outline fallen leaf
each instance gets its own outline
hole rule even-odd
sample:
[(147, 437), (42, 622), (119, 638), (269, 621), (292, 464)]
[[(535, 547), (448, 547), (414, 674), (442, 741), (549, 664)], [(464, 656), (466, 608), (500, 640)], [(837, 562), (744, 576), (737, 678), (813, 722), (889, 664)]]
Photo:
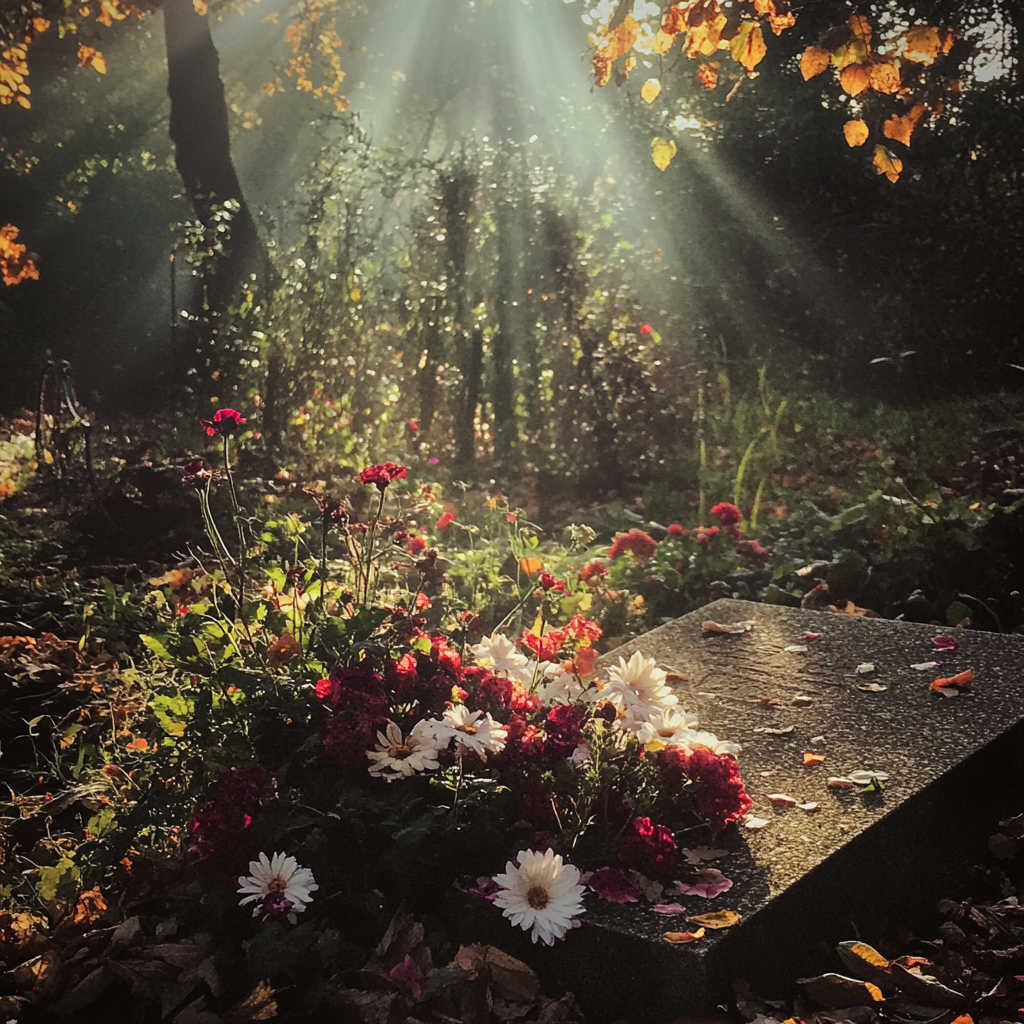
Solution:
[(881, 94), (894, 94), (900, 91), (901, 85), (899, 69), (891, 58), (873, 55), (869, 65), (869, 75), (870, 87)]
[(694, 916), (687, 919), (690, 923), (715, 930), (725, 929), (738, 925), (743, 921), (741, 915), (732, 910), (723, 910)]
[(755, 830), (761, 829), (770, 824), (770, 821), (756, 816), (749, 816), (744, 819), (744, 828)]
[(684, 848), (680, 851), (688, 864), (699, 864), (705, 861), (715, 860), (729, 855), (729, 851), (724, 849), (709, 848), (710, 847), (703, 846), (692, 849)]
[(656, 100), (661, 91), (661, 82), (656, 78), (651, 78), (645, 81), (641, 89), (641, 97), (645, 103), (650, 104)]
[(873, 164), (878, 175), (884, 174), (891, 183), (897, 182), (903, 169), (903, 162), (884, 146), (878, 144), (875, 148), (873, 158)]
[(758, 727), (753, 730), (756, 732), (772, 735), (787, 735), (791, 733), (795, 730), (795, 725), (789, 725), (789, 726), (777, 728), (765, 727)]
[(877, 986), (886, 994), (891, 994), (894, 990), (889, 961), (868, 944), (857, 941), (848, 941), (837, 944), (836, 950), (845, 967), (860, 978)]
[(675, 141), (665, 139), (661, 137), (655, 137), (651, 143), (652, 160), (658, 169), (664, 171), (669, 165), (676, 154), (677, 150)]
[(828, 973), (812, 978), (797, 979), (797, 984), (801, 985), (810, 997), (825, 1008), (843, 1008), (884, 1002), (884, 997), (879, 987), (869, 982), (832, 973)]
[(718, 80), (719, 61), (703, 63), (700, 65), (696, 76), (705, 89), (712, 90), (716, 88)]
[(769, 793), (766, 798), (775, 806), (794, 806), (798, 803), (796, 799), (785, 794), (777, 793)]
[(937, 28), (927, 25), (917, 25), (910, 29), (904, 37), (904, 49), (900, 56), (912, 62), (927, 64), (934, 62), (942, 45)]
[(80, 67), (91, 67), (100, 74), (106, 74), (107, 70), (107, 66), (104, 56), (95, 48), (80, 44), (77, 51), (77, 55)]
[(866, 662), (858, 665), (855, 670), (856, 674), (862, 675), (871, 673), (875, 671), (875, 667), (874, 663)]
[(640, 30), (640, 24), (628, 13), (624, 20), (614, 28), (610, 29), (606, 26), (602, 28), (601, 34), (607, 37), (609, 44), (598, 52), (608, 60), (613, 60), (626, 53), (632, 48), (638, 37)]
[(921, 971), (917, 966), (921, 958), (902, 957), (891, 962), (890, 967), (894, 982), (904, 994), (916, 1001), (925, 1005), (957, 1010), (965, 1006), (966, 1000), (964, 995), (945, 986), (937, 979)]
[(740, 634), (748, 632), (754, 627), (754, 620), (749, 620), (739, 621), (732, 623), (719, 623), (712, 620), (705, 620), (701, 625), (701, 630), (702, 634), (716, 633), (727, 634)]
[(973, 671), (967, 670), (951, 677), (939, 678), (935, 679), (930, 685), (930, 690), (935, 691), (948, 688), (952, 689), (965, 690), (971, 689), (973, 678)]
[(271, 668), (280, 669), (301, 652), (301, 646), (293, 635), (285, 632), (267, 648), (267, 661)]
[(662, 934), (665, 941), (675, 944), (690, 943), (702, 940), (706, 932), (704, 928), (700, 928), (695, 932), (666, 932)]
[(811, 752), (805, 752), (803, 755), (803, 765), (806, 767), (819, 765), (823, 763), (825, 759), (825, 755)]
[(685, 913), (685, 908), (677, 903), (666, 903), (654, 905), (651, 909), (653, 912), (665, 915), (679, 915)]
[(939, 635), (932, 638), (931, 641), (936, 650), (953, 652), (958, 649), (958, 642), (955, 637), (948, 635)]
[(875, 683), (859, 684), (857, 689), (864, 692), (870, 692), (875, 693), (884, 692), (889, 688), (885, 685)]
[(918, 123), (927, 110), (923, 103), (917, 103), (908, 113), (902, 116), (894, 114), (883, 123), (883, 133), (886, 137), (899, 142), (909, 147), (911, 136)]
[(492, 946), (486, 946), (486, 964), (489, 969), (496, 996), (507, 1000), (520, 1003), (531, 1003), (535, 998), (540, 987), (540, 982), (536, 973), (525, 963)]
[(848, 145), (852, 148), (862, 146), (867, 140), (870, 134), (867, 124), (862, 120), (856, 119), (845, 122), (844, 129), (844, 136)]
[(869, 87), (870, 82), (868, 65), (861, 63), (854, 63), (844, 67), (840, 73), (840, 84), (844, 91), (852, 97), (860, 94)]
[(819, 46), (810, 46), (804, 52), (801, 57), (800, 67), (801, 73), (805, 81), (817, 76), (829, 66), (832, 60), (832, 52)]
[(228, 1012), (224, 1019), (225, 1024), (234, 1024), (238, 1022), (273, 1019), (278, 1016), (278, 1009), (275, 997), (275, 992), (267, 981), (260, 981), (249, 995)]

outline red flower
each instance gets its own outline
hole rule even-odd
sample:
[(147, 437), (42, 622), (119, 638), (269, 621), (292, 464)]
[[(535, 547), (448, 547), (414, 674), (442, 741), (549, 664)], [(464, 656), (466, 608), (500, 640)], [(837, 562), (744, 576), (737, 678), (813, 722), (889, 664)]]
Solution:
[(722, 503), (714, 505), (710, 510), (711, 514), (717, 517), (721, 525), (725, 527), (732, 526), (739, 523), (742, 518), (742, 514), (738, 507), (730, 503)]
[(645, 323), (640, 326), (640, 331), (641, 335), (647, 335), (652, 333), (653, 327), (649, 324)]
[(759, 567), (766, 565), (771, 559), (771, 552), (767, 549), (760, 545), (756, 539), (751, 539), (747, 540), (739, 540), (735, 546), (735, 550), (740, 554), (749, 557), (756, 562)]
[(360, 472), (358, 479), (360, 483), (367, 485), (373, 484), (383, 492), (390, 483), (397, 479), (406, 477), (407, 473), (406, 468), (391, 462), (381, 464), (369, 467)]
[(207, 866), (226, 871), (242, 866), (254, 851), (253, 843), (248, 832), (265, 799), (273, 793), (276, 784), (273, 777), (263, 766), (253, 765), (243, 769), (232, 768), (224, 772), (210, 788), (211, 800), (197, 810), (190, 827), (192, 849)]
[(513, 764), (536, 763), (543, 760), (545, 752), (543, 740), (536, 726), (527, 723), (525, 718), (520, 713), (513, 713), (506, 726), (507, 735), (505, 748), (496, 758), (504, 762)]
[(697, 800), (698, 809), (715, 831), (721, 831), (729, 824), (739, 819), (751, 809), (752, 801), (746, 792), (736, 761), (728, 755), (719, 755), (702, 746), (695, 746), (690, 756), (689, 771), (690, 777), (698, 779), (699, 785)]
[(684, 536), (688, 535), (690, 531), (686, 530), (679, 523), (671, 523), (667, 529), (667, 533), (671, 536)]
[(414, 556), (421, 554), (427, 548), (427, 543), (422, 537), (410, 537), (408, 544), (408, 551)]
[(716, 525), (711, 527), (698, 527), (694, 530), (696, 543), (705, 546), (710, 546), (712, 540), (721, 532), (721, 528)]
[(416, 433), (419, 429), (419, 424), (417, 418), (412, 418), (408, 420), (407, 426), (410, 432)]
[(538, 660), (543, 661), (553, 661), (566, 639), (565, 630), (553, 629), (548, 631), (541, 638), (531, 632), (525, 632), (518, 638), (518, 642), (528, 647), (536, 653)]
[(431, 607), (431, 602), (428, 596), (421, 591), (417, 593), (415, 601), (415, 608), (418, 610), (426, 609)]
[(198, 486), (199, 484), (204, 483), (212, 478), (212, 472), (207, 468), (203, 459), (196, 459), (188, 462), (184, 468), (182, 475), (182, 479), (183, 483), (192, 483)]
[(571, 705), (555, 705), (548, 714), (545, 724), (546, 742), (546, 752), (553, 761), (563, 760), (571, 755), (583, 737), (582, 726), (585, 716), (582, 710)]
[(646, 817), (636, 817), (629, 822), (615, 851), (621, 863), (628, 868), (632, 868), (651, 878), (665, 878), (673, 869), (676, 861), (677, 849), (672, 833), (667, 827), (656, 824)]
[(206, 429), (207, 436), (228, 436), (235, 433), (239, 427), (248, 421), (239, 412), (233, 409), (220, 409), (214, 415), (212, 420), (199, 419), (200, 424)]
[(593, 560), (584, 566), (580, 572), (580, 580), (589, 587), (594, 588), (600, 585), (603, 579), (609, 575), (609, 570), (603, 563), (597, 560)]
[(577, 614), (569, 622), (565, 628), (566, 635), (571, 639), (581, 641), (596, 642), (601, 636), (604, 630), (595, 622)]
[(565, 587), (565, 583), (561, 581), (557, 581), (550, 573), (544, 571), (540, 573), (539, 580), (540, 586), (546, 591), (554, 590), (556, 593), (564, 591)]
[(644, 562), (653, 556), (657, 548), (657, 542), (647, 533), (638, 529), (632, 529), (625, 533), (616, 533), (612, 545), (609, 549), (608, 556), (613, 560), (619, 558), (627, 551), (632, 551), (639, 561)]
[(319, 699), (332, 709), (333, 715), (323, 728), (324, 745), (326, 752), (343, 766), (358, 767), (366, 764), (366, 750), (373, 748), (376, 732), (386, 725), (389, 715), (389, 707), (380, 676), (360, 666), (336, 668), (329, 678), (319, 681), (315, 688)]
[(453, 513), (446, 511), (441, 517), (436, 524), (437, 530), (445, 530), (449, 525), (455, 521), (455, 517)]

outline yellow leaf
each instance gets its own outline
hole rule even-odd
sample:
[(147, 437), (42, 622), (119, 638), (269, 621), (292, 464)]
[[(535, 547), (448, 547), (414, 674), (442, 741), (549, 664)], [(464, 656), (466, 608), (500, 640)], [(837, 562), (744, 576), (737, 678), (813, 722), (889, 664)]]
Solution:
[(661, 86), (660, 81), (656, 78), (652, 78), (643, 83), (641, 90), (641, 98), (648, 104), (652, 104), (661, 92)]
[(869, 87), (869, 77), (867, 65), (863, 64), (852, 64), (843, 68), (840, 74), (840, 83), (844, 91), (851, 96), (856, 96)]
[(867, 140), (869, 136), (869, 130), (864, 120), (849, 120), (844, 126), (844, 135), (847, 143), (851, 148), (863, 145)]
[(662, 933), (665, 941), (675, 944), (682, 944), (700, 941), (704, 937), (705, 929), (700, 928), (695, 932), (674, 932), (670, 931)]
[(658, 55), (664, 55), (670, 51), (675, 41), (675, 35), (659, 29), (655, 37), (654, 50), (653, 52)]
[(873, 158), (873, 164), (878, 175), (884, 174), (892, 184), (898, 181), (904, 165), (889, 149), (879, 143), (875, 148)]
[(193, 0), (193, 6), (197, 15), (204, 18), (208, 13), (208, 3), (204, 0)]
[(591, 68), (595, 79), (595, 83), (598, 87), (602, 87), (610, 81), (612, 73), (613, 62), (605, 55), (604, 51), (599, 51), (594, 53), (591, 59)]
[(848, 24), (855, 38), (861, 42), (866, 49), (869, 46), (872, 33), (870, 24), (864, 15), (854, 14), (848, 19)]
[(688, 37), (686, 52), (691, 59), (699, 54), (710, 56), (719, 48), (729, 48), (729, 43), (722, 40), (721, 34), (728, 24), (725, 14), (718, 14), (691, 27)]
[(871, 88), (880, 93), (887, 94), (894, 94), (898, 92), (901, 86), (899, 69), (891, 58), (880, 57), (874, 57), (869, 64), (869, 83)]
[(639, 24), (631, 15), (627, 15), (625, 19), (614, 29), (603, 28), (601, 34), (607, 37), (608, 45), (600, 51), (610, 60), (614, 60), (630, 50), (638, 37), (640, 28)]
[(910, 29), (905, 36), (905, 48), (901, 56), (908, 60), (918, 63), (930, 64), (935, 60), (942, 46), (938, 30), (934, 27), (926, 25), (919, 25)]
[(867, 61), (869, 51), (863, 40), (855, 36), (833, 52), (832, 63), (840, 70), (852, 64), (863, 63)]
[(829, 66), (832, 60), (832, 52), (819, 46), (810, 46), (804, 52), (801, 58), (800, 69), (805, 81), (817, 76)]
[(741, 923), (743, 917), (734, 911), (724, 910), (690, 917), (688, 921), (703, 927), (710, 928), (714, 930), (732, 927)]
[(909, 147), (911, 136), (917, 124), (924, 114), (926, 110), (924, 103), (917, 103), (905, 116), (892, 115), (883, 125), (883, 132), (886, 137), (899, 142)]
[(41, 17), (37, 17), (32, 20), (33, 27), (36, 33), (41, 34), (49, 28), (51, 23), (46, 19)]
[(99, 74), (105, 74), (107, 70), (105, 59), (99, 51), (92, 47), (80, 44), (77, 51), (80, 67), (92, 66)]
[(676, 144), (673, 140), (669, 140), (659, 137), (655, 137), (651, 142), (652, 159), (658, 169), (664, 171), (668, 166), (676, 154), (677, 150)]
[(730, 51), (733, 59), (750, 73), (765, 56), (767, 51), (760, 24), (755, 22), (743, 22), (730, 44)]

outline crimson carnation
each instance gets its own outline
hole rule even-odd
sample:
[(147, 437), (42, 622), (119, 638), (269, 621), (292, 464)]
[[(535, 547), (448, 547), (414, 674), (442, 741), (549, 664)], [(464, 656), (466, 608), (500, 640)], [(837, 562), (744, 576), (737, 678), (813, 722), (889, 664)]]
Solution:
[(322, 728), (324, 747), (328, 754), (340, 764), (347, 767), (358, 767), (366, 764), (366, 750), (373, 748), (376, 732), (384, 728), (389, 718), (389, 707), (380, 676), (360, 666), (336, 668), (329, 679), (321, 680), (316, 687), (317, 695), (334, 713)]
[(673, 536), (685, 536), (691, 532), (685, 529), (678, 523), (672, 523), (667, 528), (668, 535)]
[(509, 708), (515, 689), (513, 681), (507, 678), (494, 676), (485, 668), (478, 666), (471, 666), (465, 670), (464, 680), (470, 687), (469, 695), (466, 702), (471, 710), (481, 710), (492, 713)]
[(235, 433), (241, 425), (248, 421), (237, 410), (227, 408), (216, 411), (212, 420), (200, 419), (200, 423), (205, 429), (208, 436), (228, 436)]
[(494, 760), (514, 764), (536, 764), (544, 760), (545, 750), (544, 742), (536, 726), (527, 723), (523, 715), (514, 712), (505, 727), (507, 732), (505, 749), (499, 754), (492, 756)]
[(691, 761), (691, 752), (685, 747), (674, 745), (668, 745), (656, 754), (657, 763), (663, 780), (672, 790), (681, 790), (691, 777), (690, 765)]
[(600, 585), (601, 581), (609, 575), (609, 570), (603, 563), (597, 560), (592, 560), (583, 567), (580, 572), (580, 579), (583, 583), (592, 588)]
[(561, 581), (557, 581), (553, 575), (545, 571), (540, 573), (539, 580), (540, 586), (546, 591), (554, 590), (556, 593), (564, 591), (565, 587), (565, 583)]
[(639, 561), (643, 562), (651, 558), (657, 550), (657, 541), (646, 532), (638, 529), (632, 529), (625, 533), (615, 533), (613, 543), (609, 549), (608, 556), (613, 560), (619, 558), (627, 551), (631, 551)]
[(736, 505), (729, 503), (723, 502), (713, 506), (710, 510), (711, 514), (715, 516), (723, 527), (729, 527), (738, 524), (742, 518), (742, 513)]
[(583, 737), (582, 726), (585, 716), (583, 710), (571, 705), (556, 705), (548, 714), (545, 724), (545, 731), (547, 738), (545, 746), (547, 755), (554, 761), (561, 760), (571, 756)]
[(518, 642), (528, 647), (535, 652), (539, 661), (550, 661), (554, 660), (566, 639), (566, 631), (559, 629), (550, 629), (541, 638), (529, 631), (525, 632), (518, 638)]
[(521, 816), (533, 825), (539, 827), (557, 823), (550, 793), (539, 781), (534, 781), (521, 795), (519, 801), (519, 809)]
[(666, 878), (674, 868), (677, 854), (677, 847), (671, 832), (666, 826), (655, 824), (647, 817), (632, 818), (627, 826), (616, 850), (617, 857), (625, 867), (634, 869), (650, 878)]
[(249, 830), (262, 805), (263, 799), (274, 792), (275, 778), (261, 765), (253, 765), (243, 769), (232, 768), (224, 772), (210, 788), (211, 800), (197, 810), (190, 827), (191, 848), (206, 866), (219, 870), (230, 871), (247, 860), (255, 851)]
[(754, 539), (748, 540), (741, 540), (736, 543), (735, 548), (736, 552), (752, 559), (761, 568), (771, 560), (771, 552), (767, 549), (760, 545), (758, 541)]
[(717, 754), (704, 746), (694, 746), (690, 756), (689, 774), (699, 782), (697, 801), (698, 809), (715, 831), (721, 831), (729, 824), (738, 820), (752, 808), (752, 801), (747, 793), (736, 762), (729, 755)]
[(421, 554), (426, 549), (427, 545), (426, 541), (421, 537), (410, 537), (408, 544), (408, 549), (411, 555), (416, 556)]
[(387, 462), (366, 468), (358, 475), (359, 482), (365, 485), (375, 485), (383, 492), (390, 483), (397, 479), (406, 477), (407, 473), (406, 468), (391, 462)]
[(565, 633), (570, 639), (592, 643), (597, 641), (601, 636), (603, 632), (602, 628), (594, 621), (577, 614), (569, 622), (565, 627)]
[(694, 533), (696, 543), (705, 546), (710, 546), (711, 541), (721, 532), (721, 528), (716, 525), (711, 527), (697, 527)]

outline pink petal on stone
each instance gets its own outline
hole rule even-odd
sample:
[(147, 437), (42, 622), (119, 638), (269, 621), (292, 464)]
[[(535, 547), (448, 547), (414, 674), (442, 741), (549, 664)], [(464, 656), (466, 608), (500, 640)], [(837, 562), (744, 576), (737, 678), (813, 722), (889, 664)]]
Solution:
[(710, 899), (731, 888), (734, 883), (716, 869), (706, 869), (696, 873), (696, 877), (687, 881), (676, 881), (673, 887), (666, 891), (666, 895), (695, 895)]
[(685, 913), (685, 908), (677, 903), (665, 903), (658, 904), (651, 908), (656, 913), (667, 915), (679, 915)]

